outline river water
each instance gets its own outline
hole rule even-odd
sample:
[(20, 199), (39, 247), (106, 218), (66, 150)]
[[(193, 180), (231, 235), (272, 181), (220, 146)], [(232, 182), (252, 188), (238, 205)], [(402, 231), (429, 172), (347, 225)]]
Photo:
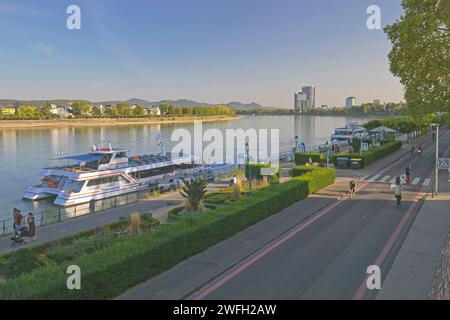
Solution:
[[(43, 128), (0, 129), (0, 220), (11, 217), (12, 208), (16, 207), (25, 212), (45, 209), (52, 205), (49, 201), (31, 202), (21, 198), (24, 190), (28, 187), (39, 183), (40, 179), (39, 173), (41, 168), (52, 164), (51, 159), (88, 152), (89, 147), (101, 141), (112, 141), (126, 148), (131, 155), (159, 152), (159, 148), (156, 144), (156, 135), (160, 131), (166, 143), (166, 147), (169, 151), (171, 145), (170, 138), (174, 129), (183, 128), (193, 132), (193, 124), (152, 124), (147, 125), (73, 127)], [(323, 144), (330, 136), (334, 128), (343, 126), (350, 121), (361, 123), (366, 122), (369, 118), (342, 117), (332, 116), (251, 116), (228, 121), (208, 122), (203, 122), (203, 132), (211, 128), (216, 128), (223, 132), (227, 129), (279, 129), (280, 143), (280, 151), (291, 150), (293, 139), (298, 134), (300, 141), (309, 146)]]

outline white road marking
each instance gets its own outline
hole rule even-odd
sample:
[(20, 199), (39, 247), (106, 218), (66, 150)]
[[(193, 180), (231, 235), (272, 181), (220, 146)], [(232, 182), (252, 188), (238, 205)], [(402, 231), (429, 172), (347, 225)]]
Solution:
[(423, 185), (424, 186), (428, 186), (431, 182), (431, 180), (432, 179), (428, 178), (424, 180)]
[(367, 181), (371, 182), (374, 182), (382, 175), (377, 175), (373, 176), (370, 180)]
[(362, 177), (357, 180), (363, 181), (371, 175), (366, 175)]
[(379, 180), (379, 182), (387, 182), (387, 181), (391, 176), (390, 175), (386, 175), (386, 176)]
[(417, 185), (421, 179), (422, 178), (415, 178), (411, 184), (413, 185)]
[(391, 183), (395, 183), (396, 181), (396, 177), (395, 177), (389, 182)]

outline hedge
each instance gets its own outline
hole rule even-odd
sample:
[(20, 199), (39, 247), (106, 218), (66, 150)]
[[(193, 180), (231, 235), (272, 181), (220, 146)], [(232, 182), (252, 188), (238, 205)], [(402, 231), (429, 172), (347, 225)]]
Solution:
[[(252, 179), (256, 179), (260, 180), (264, 177), (261, 174), (261, 168), (267, 168), (271, 167), (272, 164), (249, 164), (249, 166), (246, 166), (245, 171), (245, 175), (248, 179), (249, 175), (249, 171), (250, 169), (251, 177)], [(281, 166), (282, 165), (278, 164), (278, 170), (276, 174), (274, 175), (277, 175), (279, 179), (281, 175)]]
[(315, 153), (311, 152), (309, 153), (295, 153), (294, 158), (294, 160), (296, 165), (303, 165), (310, 162), (310, 158), (311, 159), (313, 163), (323, 163), (325, 160), (324, 155), (321, 153)]
[(295, 167), (294, 167), (289, 170), (289, 174), (293, 177), (297, 177), (303, 175), (312, 171), (320, 169), (318, 167), (306, 166), (297, 166)]
[(362, 159), (361, 163), (362, 167), (368, 166), (370, 164), (398, 150), (401, 148), (401, 142), (396, 141), (392, 142), (386, 143), (378, 147), (365, 152), (360, 153), (346, 154), (336, 154), (333, 156), (333, 160), (335, 167), (337, 164), (337, 158), (359, 159)]
[[(335, 170), (326, 168), (312, 171), (282, 184), (272, 185), (254, 192), (252, 200), (242, 199), (219, 207), (214, 211), (200, 215), (179, 220), (175, 223), (162, 225), (152, 232), (139, 234), (123, 241), (118, 242), (91, 254), (77, 258), (69, 263), (64, 263), (58, 266), (48, 266), (8, 281), (0, 289), (0, 300), (5, 299), (103, 299), (116, 297), (127, 289), (152, 277), (168, 269), (193, 255), (197, 254), (260, 221), (305, 198), (310, 194), (334, 182), (335, 178)], [(78, 265), (81, 270), (81, 290), (68, 290), (66, 286), (67, 277), (66, 270), (68, 265)]]

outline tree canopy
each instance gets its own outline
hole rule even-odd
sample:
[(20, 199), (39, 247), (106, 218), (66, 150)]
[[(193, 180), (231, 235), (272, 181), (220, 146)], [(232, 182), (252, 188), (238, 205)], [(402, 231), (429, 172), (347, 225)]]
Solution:
[(398, 77), (405, 88), (405, 95), (411, 115), (417, 119), (431, 112), (450, 112), (450, 37), (449, 30), (450, 0), (403, 0), (404, 15), (394, 23), (386, 27), (385, 31), (393, 46), (389, 56), (391, 72)]

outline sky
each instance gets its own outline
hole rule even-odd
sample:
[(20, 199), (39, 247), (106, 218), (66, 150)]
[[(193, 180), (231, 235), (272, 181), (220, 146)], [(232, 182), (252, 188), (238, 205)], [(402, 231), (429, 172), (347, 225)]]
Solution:
[[(380, 6), (382, 27), (391, 23), (402, 15), (400, 0), (149, 0), (124, 1), (120, 0), (0, 0), (0, 99), (85, 99), (93, 101), (118, 100), (140, 98), (152, 101), (185, 98), (202, 102), (223, 103), (233, 101), (254, 102), (273, 107), (293, 107), (293, 94), (307, 84), (316, 86), (316, 105), (343, 106), (347, 96), (355, 96), (358, 103), (379, 99), (383, 102), (398, 102), (403, 100), (403, 87), (390, 73), (387, 55), (391, 46), (383, 30), (369, 30), (366, 25), (368, 5)], [(65, 24), (69, 15), (65, 12), (69, 5), (79, 5), (81, 12), (81, 30), (69, 30)]]

